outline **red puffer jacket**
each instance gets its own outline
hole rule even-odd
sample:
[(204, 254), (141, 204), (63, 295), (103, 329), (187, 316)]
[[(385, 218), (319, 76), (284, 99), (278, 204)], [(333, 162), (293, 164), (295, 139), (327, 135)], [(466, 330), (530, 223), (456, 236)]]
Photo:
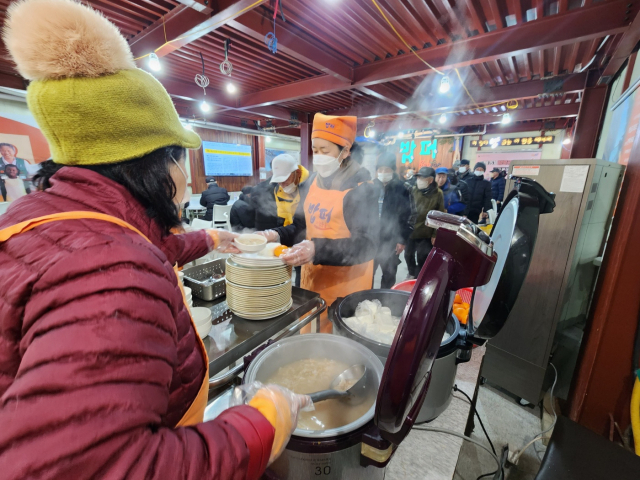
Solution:
[(52, 179), (52, 188), (18, 199), (0, 219), (0, 229), (33, 218), (58, 212), (82, 210), (109, 214), (130, 223), (150, 239), (153, 245), (133, 231), (101, 220), (65, 220), (46, 224), (18, 235), (0, 244), (0, 473), (2, 479), (44, 478), (49, 479), (121, 478), (174, 480), (234, 479), (257, 478), (266, 465), (273, 440), (273, 428), (258, 411), (248, 406), (231, 409), (213, 421), (186, 428), (173, 428), (187, 410), (202, 383), (205, 366), (171, 265), (182, 264), (207, 253), (206, 232), (164, 236), (156, 224), (147, 217), (142, 206), (121, 186), (90, 170), (70, 167), (61, 169)]

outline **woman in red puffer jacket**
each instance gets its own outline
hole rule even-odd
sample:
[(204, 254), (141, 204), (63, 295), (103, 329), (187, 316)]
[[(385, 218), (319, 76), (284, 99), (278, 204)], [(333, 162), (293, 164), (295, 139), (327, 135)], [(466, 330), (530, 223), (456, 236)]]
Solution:
[(27, 0), (10, 7), (3, 38), (21, 73), (31, 80), (27, 94), (29, 106), (51, 147), (53, 161), (45, 162), (35, 181), (39, 190), (14, 202), (0, 220), (0, 477), (4, 480), (37, 478), (58, 479), (257, 479), (284, 447), (295, 425), (297, 412), (308, 399), (272, 386), (256, 386), (249, 404), (229, 409), (213, 421), (201, 423), (208, 395), (208, 359), (185, 306), (174, 268), (230, 243), (235, 234), (213, 230), (174, 235), (169, 230), (180, 226), (179, 207), (187, 191), (186, 148), (199, 148), (199, 136), (183, 128), (169, 96), (157, 80), (135, 67), (129, 48), (114, 26), (90, 8), (69, 0)]

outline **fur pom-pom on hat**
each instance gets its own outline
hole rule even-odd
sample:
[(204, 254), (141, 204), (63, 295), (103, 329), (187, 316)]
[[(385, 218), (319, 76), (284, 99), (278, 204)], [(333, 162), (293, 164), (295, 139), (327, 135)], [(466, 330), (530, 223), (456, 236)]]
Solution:
[(129, 46), (116, 27), (97, 11), (72, 0), (25, 0), (13, 4), (9, 7), (3, 33), (4, 42), (17, 65), (17, 69), (22, 76), (31, 80), (38, 80), (80, 77), (97, 77), (123, 70), (136, 68)]

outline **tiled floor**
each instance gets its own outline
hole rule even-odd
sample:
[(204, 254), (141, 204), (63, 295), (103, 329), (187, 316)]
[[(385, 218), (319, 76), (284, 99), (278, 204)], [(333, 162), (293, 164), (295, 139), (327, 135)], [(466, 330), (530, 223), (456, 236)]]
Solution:
[[(503, 445), (508, 444), (511, 450), (520, 449), (541, 431), (541, 414), (540, 407), (524, 407), (518, 404), (516, 398), (503, 391), (486, 384), (480, 387), (477, 408), (489, 435), (498, 453), (502, 450)], [(479, 475), (495, 471), (495, 461), (482, 450), (473, 444), (466, 441), (461, 450), (454, 480), (476, 480)], [(517, 466), (508, 466), (505, 470), (505, 480), (533, 480), (537, 474), (545, 448), (540, 440), (528, 448), (521, 456)], [(470, 436), (488, 446), (486, 439), (478, 422), (476, 420), (476, 428)]]

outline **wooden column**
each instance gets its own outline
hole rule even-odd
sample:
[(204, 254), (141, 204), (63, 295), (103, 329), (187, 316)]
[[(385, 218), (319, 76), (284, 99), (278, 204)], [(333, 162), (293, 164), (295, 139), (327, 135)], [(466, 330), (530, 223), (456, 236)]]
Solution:
[(312, 124), (304, 122), (300, 124), (300, 128), (301, 148), (300, 159), (301, 165), (311, 171), (312, 169), (312, 149), (311, 136)]
[(590, 318), (583, 342), (581, 356), (570, 396), (570, 418), (600, 434), (608, 436), (610, 412), (624, 431), (629, 422), (630, 399), (634, 378), (632, 361), (634, 340), (638, 326), (640, 307), (640, 256), (638, 252), (638, 240), (640, 236), (640, 129), (637, 129), (617, 205), (591, 309)]
[(570, 158), (595, 158), (598, 140), (604, 118), (605, 109), (607, 98), (608, 86), (601, 86), (592, 88), (586, 87), (583, 93), (576, 125), (574, 132)]

